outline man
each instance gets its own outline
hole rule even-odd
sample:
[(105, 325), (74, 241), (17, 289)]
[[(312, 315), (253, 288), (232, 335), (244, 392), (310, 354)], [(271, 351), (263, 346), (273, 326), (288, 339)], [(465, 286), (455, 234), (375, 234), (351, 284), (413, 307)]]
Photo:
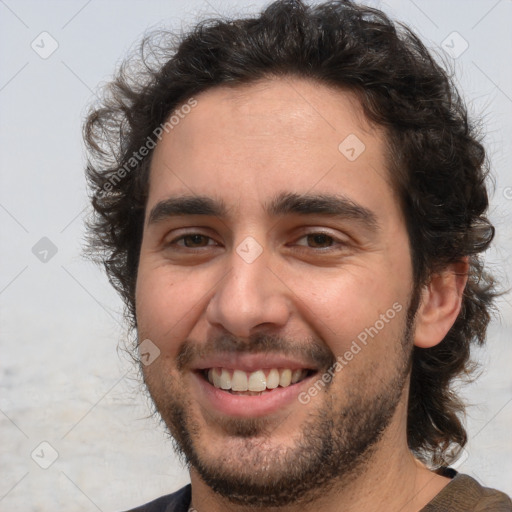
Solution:
[(165, 37), (143, 54), (146, 65), (137, 72), (125, 66), (110, 86), (105, 103), (91, 113), (84, 128), (91, 155), (87, 171), (96, 215), (90, 234), (113, 283), (125, 301), (136, 330), (144, 382), (190, 471), (191, 485), (134, 510), (143, 511), (374, 511), (512, 511), (511, 499), (447, 467), (467, 440), (459, 417), (465, 407), (451, 391), (452, 379), (469, 369), (470, 345), (483, 342), (496, 289), (478, 257), (491, 243), (495, 231), (485, 216), (488, 205), (484, 151), (450, 80), (412, 32), (395, 26), (382, 12), (340, 0), (310, 7), (299, 1), (277, 1), (254, 19), (204, 21), (174, 47)]

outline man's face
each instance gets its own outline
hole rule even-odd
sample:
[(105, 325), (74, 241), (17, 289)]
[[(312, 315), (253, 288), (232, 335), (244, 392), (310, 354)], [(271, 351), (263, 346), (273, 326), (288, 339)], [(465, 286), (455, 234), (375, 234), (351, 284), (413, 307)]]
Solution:
[(197, 106), (157, 144), (152, 160), (149, 192), (136, 291), (136, 304), (139, 341), (148, 339), (158, 347), (161, 355), (143, 369), (146, 383), (157, 408), (193, 468), (207, 484), (237, 503), (280, 505), (325, 489), (337, 478), (353, 474), (369, 463), (374, 449), (386, 439), (386, 432), (404, 434), (412, 326), (406, 321), (413, 286), (410, 253), (405, 224), (386, 171), (384, 134), (366, 123), (355, 96), (314, 83), (292, 78), (262, 82), (241, 88), (220, 87), (196, 96)]

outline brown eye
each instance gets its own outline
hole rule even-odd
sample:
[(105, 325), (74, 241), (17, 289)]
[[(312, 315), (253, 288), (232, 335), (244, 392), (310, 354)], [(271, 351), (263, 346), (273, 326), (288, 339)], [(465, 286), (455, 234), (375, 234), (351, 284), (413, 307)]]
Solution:
[(312, 233), (306, 234), (297, 240), (296, 244), (302, 248), (311, 249), (318, 249), (323, 250), (336, 249), (336, 246), (343, 246), (342, 241), (336, 239), (332, 236), (326, 233), (321, 232)]
[(217, 245), (214, 240), (210, 237), (203, 234), (197, 233), (191, 233), (189, 234), (185, 234), (177, 237), (165, 245), (169, 248), (177, 248), (182, 249), (186, 248), (191, 249), (198, 249), (207, 247), (211, 247)]
[[(203, 235), (196, 234), (192, 234), (194, 235), (187, 235), (182, 237), (183, 242), (184, 240), (184, 245), (191, 248), (198, 247), (202, 247), (209, 244), (207, 244), (208, 237), (207, 237)], [(204, 243), (206, 240), (206, 244)]]
[(307, 235), (307, 239), (309, 244), (313, 244), (312, 246), (315, 248), (321, 248), (318, 246), (325, 247), (330, 247), (334, 241), (332, 237), (327, 235), (323, 233), (319, 233), (317, 234), (313, 234)]

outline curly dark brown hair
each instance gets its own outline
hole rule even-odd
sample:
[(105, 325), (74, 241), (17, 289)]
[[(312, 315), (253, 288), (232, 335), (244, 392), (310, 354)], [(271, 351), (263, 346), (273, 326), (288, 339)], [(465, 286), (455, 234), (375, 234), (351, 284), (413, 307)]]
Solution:
[(480, 254), (488, 248), (494, 236), (494, 229), (485, 216), (488, 206), (487, 182), (489, 167), (477, 128), (468, 119), (467, 111), (449, 74), (441, 67), (414, 33), (402, 24), (392, 22), (383, 12), (346, 1), (332, 1), (310, 7), (298, 0), (278, 0), (267, 7), (260, 15), (243, 19), (212, 19), (201, 22), (183, 37), (161, 30), (143, 39), (139, 55), (124, 61), (113, 81), (105, 88), (101, 104), (92, 108), (83, 130), (89, 153), (87, 176), (94, 212), (89, 224), (89, 245), (92, 257), (104, 264), (110, 281), (124, 300), (132, 327), (137, 328), (134, 296), (152, 150), (167, 121), (166, 131), (172, 129), (171, 114), (179, 113), (194, 96), (217, 85), (239, 85), (270, 77), (304, 77), (357, 94), (367, 118), (385, 129), (389, 143), (389, 173), (406, 219), (416, 288), (427, 283), (433, 274), (467, 256), (471, 265), (460, 314), (442, 343), (430, 349), (414, 348), (408, 415), (408, 441), (411, 451), (433, 467), (450, 463), (450, 454), (466, 444), (466, 433), (460, 418), (465, 406), (452, 390), (454, 379), (471, 373), (470, 346), (483, 344), (496, 293), (494, 281), (483, 265)]

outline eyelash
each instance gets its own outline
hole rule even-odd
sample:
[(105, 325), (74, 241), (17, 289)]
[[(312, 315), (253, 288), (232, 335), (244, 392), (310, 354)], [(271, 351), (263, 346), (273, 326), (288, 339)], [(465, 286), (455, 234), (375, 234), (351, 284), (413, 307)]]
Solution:
[[(347, 244), (337, 239), (328, 233), (320, 231), (305, 234), (296, 240), (298, 241), (308, 237), (323, 236), (331, 240), (333, 244), (337, 244), (340, 246), (346, 246)], [(205, 239), (214, 240), (210, 237), (201, 233), (187, 233), (176, 238), (169, 242), (166, 246), (169, 247), (177, 244), (177, 242), (195, 236), (199, 236)], [(332, 246), (319, 248), (300, 246), (302, 248), (298, 250), (316, 249), (324, 253), (338, 250), (341, 248)], [(212, 247), (212, 245), (208, 245), (200, 247), (186, 247), (183, 245), (179, 245), (180, 249), (191, 251), (200, 251), (208, 247)]]

